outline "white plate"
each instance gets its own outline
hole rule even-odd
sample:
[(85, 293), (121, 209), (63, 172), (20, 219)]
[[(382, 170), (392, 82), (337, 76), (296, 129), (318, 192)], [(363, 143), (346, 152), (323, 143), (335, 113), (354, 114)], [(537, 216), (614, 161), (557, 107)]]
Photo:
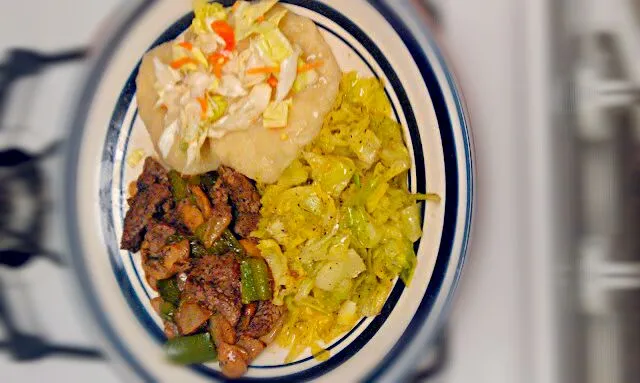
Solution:
[[(287, 0), (282, 2), (292, 10), (314, 20), (331, 46), (342, 69), (383, 78), (396, 117), (405, 128), (405, 138), (413, 159), (410, 181), (412, 191), (440, 193), (443, 203), (426, 205), (424, 213), (424, 234), (417, 247), (418, 261), (414, 279), (410, 287), (396, 283), (380, 315), (360, 321), (355, 328), (327, 345), (331, 353), (330, 360), (321, 363), (307, 354), (293, 363), (283, 364), (285, 351), (272, 346), (253, 362), (244, 380), (257, 381), (271, 378), (336, 380), (342, 382), (388, 378), (396, 379), (410, 370), (445, 315), (460, 274), (469, 238), (473, 197), (472, 151), (466, 117), (456, 85), (425, 25), (404, 5), (389, 1)], [(216, 363), (186, 367), (173, 366), (165, 362), (161, 347), (165, 340), (159, 319), (153, 312), (148, 300), (154, 293), (143, 281), (139, 257), (118, 249), (126, 205), (127, 185), (139, 175), (141, 168), (126, 165), (128, 152), (143, 148), (149, 156), (153, 153), (151, 142), (137, 112), (135, 79), (142, 54), (156, 45), (174, 38), (189, 26), (191, 0), (170, 1), (158, 0), (133, 4), (107, 38), (97, 54), (76, 114), (67, 164), (67, 213), (74, 265), (84, 300), (107, 350), (129, 376), (148, 381), (203, 381), (222, 378)]]

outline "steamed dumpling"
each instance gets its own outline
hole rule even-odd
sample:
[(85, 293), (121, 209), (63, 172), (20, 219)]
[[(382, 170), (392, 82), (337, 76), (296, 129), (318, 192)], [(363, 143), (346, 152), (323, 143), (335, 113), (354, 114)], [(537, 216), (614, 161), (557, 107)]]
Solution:
[[(262, 118), (255, 119), (240, 130), (231, 131), (219, 138), (211, 135), (204, 141), (197, 159), (188, 164), (185, 151), (176, 139), (169, 148), (161, 143), (163, 134), (169, 128), (165, 122), (166, 111), (157, 107), (159, 97), (155, 87), (157, 76), (154, 66), (154, 60), (158, 60), (164, 64), (169, 64), (172, 59), (172, 44), (168, 43), (158, 46), (146, 54), (142, 61), (137, 81), (137, 96), (140, 115), (158, 152), (163, 148), (167, 155), (159, 155), (168, 166), (186, 174), (194, 174), (216, 169), (221, 164), (229, 166), (257, 181), (265, 183), (274, 183), (285, 169), (297, 156), (301, 148), (313, 140), (320, 130), (325, 116), (330, 110), (338, 91), (341, 72), (331, 50), (312, 21), (288, 11), (279, 24), (279, 29), (293, 45), (300, 49), (299, 56), (313, 61), (322, 60), (322, 65), (316, 68), (317, 81), (293, 95), (286, 127), (279, 129), (264, 128)], [(271, 9), (266, 16), (282, 11), (282, 7), (278, 5)], [(248, 47), (246, 40), (238, 43), (240, 49)]]

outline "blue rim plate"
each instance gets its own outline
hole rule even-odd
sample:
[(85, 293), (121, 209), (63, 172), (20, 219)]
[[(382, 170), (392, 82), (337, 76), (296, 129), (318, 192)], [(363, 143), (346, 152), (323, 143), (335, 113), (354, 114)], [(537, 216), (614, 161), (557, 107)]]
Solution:
[[(394, 117), (404, 126), (406, 141), (413, 159), (409, 180), (412, 191), (438, 193), (444, 197), (441, 204), (427, 204), (423, 210), (423, 237), (416, 245), (418, 264), (413, 282), (408, 287), (397, 281), (379, 316), (363, 319), (352, 329), (325, 346), (332, 354), (328, 361), (320, 362), (307, 353), (291, 364), (282, 363), (287, 351), (272, 346), (253, 363), (243, 381), (337, 379), (341, 381), (398, 379), (409, 371), (446, 316), (464, 261), (470, 234), (473, 205), (473, 155), (467, 116), (456, 83), (427, 27), (411, 4), (390, 1), (282, 0), (288, 8), (313, 20), (331, 47), (342, 69), (381, 78), (393, 106)], [(94, 57), (74, 118), (67, 160), (66, 209), (73, 264), (82, 298), (93, 326), (107, 352), (129, 378), (147, 381), (168, 380), (210, 381), (222, 379), (217, 364), (177, 367), (164, 362), (161, 346), (165, 339), (161, 327), (148, 302), (154, 292), (144, 283), (138, 257), (118, 248), (126, 202), (127, 185), (141, 172), (140, 165), (131, 168), (125, 161), (130, 151), (141, 148), (149, 155), (153, 153), (149, 137), (137, 113), (135, 79), (141, 58), (145, 51), (182, 33), (191, 22), (190, 1), (151, 0), (128, 5)]]

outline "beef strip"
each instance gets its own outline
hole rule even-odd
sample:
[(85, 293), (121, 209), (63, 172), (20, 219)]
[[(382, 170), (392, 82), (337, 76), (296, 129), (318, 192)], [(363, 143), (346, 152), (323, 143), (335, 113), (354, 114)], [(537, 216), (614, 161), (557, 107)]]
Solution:
[(161, 164), (151, 157), (146, 157), (142, 173), (139, 177), (137, 181), (137, 190), (140, 191), (146, 190), (147, 188), (153, 184), (160, 184), (169, 185), (168, 178), (168, 172)]
[(162, 221), (167, 224), (173, 227), (180, 233), (185, 235), (189, 235), (190, 231), (188, 227), (182, 222), (182, 217), (180, 209), (178, 209), (179, 204), (177, 203), (172, 198), (165, 201), (162, 206)]
[(220, 313), (234, 328), (240, 319), (242, 306), (240, 284), (240, 266), (233, 253), (229, 253), (221, 256), (211, 255), (205, 256), (197, 260), (193, 268), (189, 271), (183, 294), (183, 298), (194, 300), (211, 311)]
[(220, 178), (229, 192), (230, 197), (236, 210), (236, 220), (234, 226), (234, 231), (239, 235), (245, 238), (250, 237), (250, 233), (257, 229), (260, 216), (260, 196), (256, 188), (248, 178), (240, 173), (228, 167), (222, 166), (219, 169)]
[(135, 252), (139, 250), (147, 226), (160, 206), (171, 196), (171, 192), (167, 186), (162, 184), (150, 184), (147, 189), (138, 192), (130, 203), (130, 207), (125, 216), (123, 233), (121, 240), (121, 248)]
[(130, 207), (125, 217), (123, 233), (121, 240), (121, 248), (135, 252), (139, 250), (147, 226), (152, 218), (160, 209), (159, 209), (171, 196), (167, 173), (163, 166), (151, 157), (146, 157), (144, 165), (143, 172), (138, 178), (136, 185), (136, 194), (128, 200)]
[(269, 301), (260, 301), (256, 312), (246, 329), (241, 331), (239, 335), (245, 335), (257, 339), (269, 333), (282, 316), (284, 313), (284, 307), (275, 305)]

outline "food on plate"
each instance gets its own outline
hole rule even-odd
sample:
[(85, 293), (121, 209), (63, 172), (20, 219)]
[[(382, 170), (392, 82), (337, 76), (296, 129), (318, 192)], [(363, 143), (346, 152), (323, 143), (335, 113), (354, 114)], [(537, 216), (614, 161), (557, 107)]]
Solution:
[(247, 177), (223, 165), (216, 171), (186, 177), (174, 170), (168, 171), (152, 157), (146, 157), (142, 174), (137, 179), (125, 218), (121, 244), (122, 249), (140, 253), (142, 268), (148, 283), (159, 295), (151, 300), (151, 305), (162, 319), (168, 341), (165, 347), (168, 357), (175, 362), (184, 364), (201, 363), (218, 359), (224, 374), (229, 377), (240, 377), (247, 369), (249, 363), (261, 353), (281, 326), (285, 308), (271, 303), (273, 284), (270, 270), (264, 259), (255, 252), (257, 241), (249, 235), (257, 229), (260, 207), (260, 196), (255, 186)]
[(373, 78), (363, 79), (353, 72), (343, 76), (334, 106), (327, 116), (318, 136), (284, 172), (276, 183), (262, 187), (262, 218), (254, 235), (261, 239), (257, 247), (270, 266), (274, 279), (274, 303), (286, 307), (288, 312), (278, 339), (279, 344), (290, 349), (285, 362), (295, 361), (308, 348), (319, 360), (329, 357), (323, 349), (332, 339), (350, 329), (363, 317), (375, 316), (380, 312), (397, 277), (410, 284), (416, 263), (413, 244), (422, 236), (422, 225), (420, 200), (440, 200), (436, 194), (411, 194), (407, 189), (407, 173), (411, 166), (410, 156), (403, 140), (401, 126), (390, 117), (391, 107), (380, 81)]
[(263, 183), (273, 183), (297, 156), (301, 148), (306, 145), (317, 135), (337, 93), (341, 72), (331, 50), (312, 21), (296, 14), (277, 4), (277, 0), (239, 1), (229, 8), (202, 0), (195, 0), (194, 5), (195, 16), (189, 29), (175, 40), (156, 47), (144, 56), (136, 82), (139, 113), (162, 162), (183, 174), (197, 174), (217, 169), (221, 164), (231, 167), (250, 178)]
[[(330, 357), (326, 348), (334, 338), (351, 329), (360, 319), (379, 315), (396, 280), (410, 284), (417, 262), (413, 244), (422, 236), (422, 201), (440, 201), (436, 194), (410, 194), (406, 182), (412, 159), (380, 79), (359, 77), (356, 72), (342, 73), (330, 49), (313, 22), (277, 4), (277, 0), (238, 1), (231, 7), (195, 0), (195, 16), (189, 29), (174, 41), (156, 47), (144, 56), (137, 79), (138, 108), (161, 162), (147, 157), (141, 174), (132, 188), (120, 248), (139, 253), (147, 282), (159, 294), (150, 302), (164, 322), (167, 356), (176, 363), (189, 364), (219, 360), (222, 371), (228, 378), (244, 375), (250, 363), (273, 341), (288, 350), (285, 363), (296, 361), (307, 349), (319, 361)], [(138, 153), (131, 161), (140, 161), (145, 153)]]

